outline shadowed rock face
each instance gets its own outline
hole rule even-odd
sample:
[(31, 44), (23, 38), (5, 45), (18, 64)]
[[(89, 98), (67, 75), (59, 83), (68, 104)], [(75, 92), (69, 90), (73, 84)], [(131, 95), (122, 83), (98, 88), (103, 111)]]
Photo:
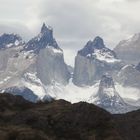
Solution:
[(108, 72), (112, 74), (118, 70), (122, 67), (121, 61), (117, 59), (115, 52), (105, 47), (104, 43), (102, 38), (98, 37), (97, 37), (93, 40), (95, 41), (89, 41), (84, 48), (79, 51), (78, 51), (77, 55), (75, 59), (74, 77), (73, 81), (76, 85), (80, 86), (87, 85), (93, 85), (96, 81), (101, 79), (102, 75)]
[[(135, 140), (139, 140), (140, 136), (139, 133), (140, 127), (139, 123), (140, 111), (130, 113), (123, 115), (112, 115), (102, 109), (91, 104), (80, 102), (81, 103), (71, 104), (63, 100), (60, 100), (49, 103), (42, 103), (42, 102), (34, 104), (25, 100), (19, 96), (14, 96), (10, 94), (0, 94), (0, 136), (1, 140), (130, 140), (134, 139)], [(136, 126), (136, 130), (134, 130), (134, 126)], [(132, 132), (134, 133), (127, 133)]]
[(51, 48), (47, 48), (40, 50), (37, 60), (36, 67), (37, 65), (37, 75), (39, 79), (40, 77), (40, 81), (41, 80), (43, 84), (47, 85), (52, 84), (55, 82), (65, 85), (68, 84), (69, 78), (70, 78), (70, 74), (68, 70), (67, 66), (64, 61), (63, 52), (59, 50), (59, 51), (55, 53), (53, 49), (50, 47)]

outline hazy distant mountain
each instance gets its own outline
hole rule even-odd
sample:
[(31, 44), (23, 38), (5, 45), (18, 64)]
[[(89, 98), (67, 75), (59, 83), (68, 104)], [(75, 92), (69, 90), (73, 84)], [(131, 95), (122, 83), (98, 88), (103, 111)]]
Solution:
[(117, 81), (121, 84), (126, 87), (131, 87), (140, 88), (140, 71), (136, 69), (133, 65), (127, 65), (123, 67), (117, 75)]
[(114, 50), (117, 54), (117, 56), (128, 64), (136, 64), (140, 62), (140, 33), (139, 33), (137, 34), (136, 34), (132, 37), (126, 40), (121, 41), (116, 47)]

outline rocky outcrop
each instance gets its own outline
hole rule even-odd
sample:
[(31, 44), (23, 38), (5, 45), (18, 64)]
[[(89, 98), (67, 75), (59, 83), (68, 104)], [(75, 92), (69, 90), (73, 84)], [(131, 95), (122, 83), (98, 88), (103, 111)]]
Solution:
[(121, 41), (115, 48), (114, 50), (119, 58), (123, 60), (125, 62), (127, 63), (125, 64), (135, 64), (139, 63), (140, 59), (140, 33), (136, 34), (130, 38), (126, 40)]
[(127, 105), (119, 95), (116, 90), (115, 87), (114, 82), (111, 76), (109, 75), (103, 75), (100, 82), (99, 89), (95, 98), (96, 98), (94, 103), (99, 106), (114, 114), (119, 113), (124, 113), (134, 109), (134, 108), (131, 107)]
[(111, 50), (105, 47), (104, 43), (102, 38), (98, 37), (97, 37), (93, 40), (95, 41), (89, 41), (83, 49), (79, 51), (75, 59), (74, 80), (73, 78), (73, 81), (74, 83), (79, 86), (90, 85), (92, 85), (98, 80), (102, 77), (102, 75), (108, 72), (108, 73), (112, 74), (114, 73), (121, 68), (123, 64), (121, 62), (117, 57), (115, 53)]

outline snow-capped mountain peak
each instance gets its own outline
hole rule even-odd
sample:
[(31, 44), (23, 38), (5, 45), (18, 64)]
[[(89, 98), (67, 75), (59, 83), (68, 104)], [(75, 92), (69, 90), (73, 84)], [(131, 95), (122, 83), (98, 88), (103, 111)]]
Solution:
[(33, 51), (35, 53), (39, 53), (40, 50), (49, 46), (51, 46), (56, 49), (59, 50), (61, 50), (58, 45), (56, 41), (53, 36), (53, 30), (50, 26), (46, 26), (45, 23), (44, 23), (41, 28), (41, 30), (39, 34), (28, 42), (24, 48), (25, 51)]
[(94, 50), (97, 49), (101, 49), (105, 48), (104, 42), (102, 38), (98, 36), (92, 41), (88, 41), (84, 48), (82, 50), (78, 51), (78, 55), (79, 54), (83, 56), (88, 56), (86, 55), (90, 54), (94, 53)]
[(98, 36), (92, 41), (88, 41), (88, 42), (82, 50), (78, 51), (78, 54), (85, 57), (99, 60), (100, 61), (104, 61), (108, 63), (110, 63), (113, 62), (111, 63), (118, 61), (116, 62), (121, 61), (117, 59), (115, 52), (111, 50), (104, 45), (104, 42), (102, 38)]

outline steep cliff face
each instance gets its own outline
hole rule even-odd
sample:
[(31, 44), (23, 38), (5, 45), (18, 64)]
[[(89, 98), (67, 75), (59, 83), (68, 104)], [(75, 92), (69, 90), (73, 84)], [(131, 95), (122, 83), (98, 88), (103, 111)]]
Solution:
[(140, 59), (140, 33), (136, 34), (130, 38), (126, 40), (121, 41), (115, 48), (114, 50), (117, 54), (117, 56), (128, 64), (135, 64), (139, 63)]
[(102, 38), (98, 37), (97, 37), (93, 40), (95, 41), (89, 41), (83, 49), (79, 51), (75, 59), (74, 80), (73, 78), (73, 81), (74, 83), (79, 86), (88, 85), (92, 85), (98, 80), (102, 77), (102, 75), (108, 72), (108, 73), (112, 74), (114, 73), (122, 67), (121, 61), (118, 59), (117, 58), (116, 53), (111, 50), (105, 47), (104, 43)]
[(67, 66), (64, 61), (63, 54), (62, 50), (53, 48), (52, 46), (48, 46), (48, 47), (41, 50), (40, 50), (37, 60), (37, 75), (40, 80), (46, 85), (53, 84), (55, 82), (65, 85), (68, 84), (69, 78), (70, 78), (70, 74), (67, 68)]

